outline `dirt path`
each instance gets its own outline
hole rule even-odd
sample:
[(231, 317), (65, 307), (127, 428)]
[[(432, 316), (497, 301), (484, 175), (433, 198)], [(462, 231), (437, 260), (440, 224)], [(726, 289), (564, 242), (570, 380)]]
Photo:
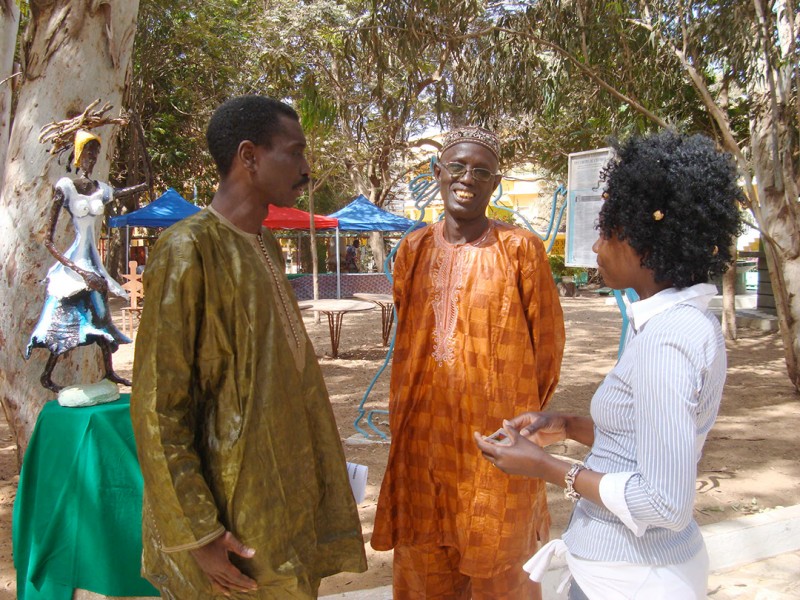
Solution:
[[(800, 462), (796, 461), (797, 430), (800, 425), (800, 398), (794, 393), (786, 375), (780, 338), (776, 335), (741, 328), (739, 341), (729, 343), (729, 370), (721, 411), (716, 425), (709, 436), (699, 470), (695, 516), (701, 525), (783, 506), (800, 504)], [(314, 323), (313, 314), (305, 315), (305, 323), (320, 358), (348, 460), (369, 466), (367, 497), (359, 508), (366, 542), (370, 540), (378, 491), (388, 453), (388, 445), (380, 443), (352, 445), (350, 438), (356, 433), (353, 424), (361, 398), (386, 355), (381, 343), (380, 312), (376, 310), (365, 313), (352, 313), (345, 316), (340, 348), (340, 358), (333, 360), (325, 356), (331, 351), (327, 322)], [(619, 315), (615, 306), (608, 305), (605, 298), (588, 293), (581, 297), (563, 299), (567, 329), (567, 347), (559, 386), (551, 406), (552, 410), (586, 413), (595, 388), (615, 362), (619, 331)], [(17, 480), (13, 443), (5, 422), (0, 422), (0, 600), (11, 600), (16, 597), (11, 548), (11, 515)], [(367, 543), (369, 571), (361, 575), (341, 574), (323, 581), (321, 595), (391, 584), (391, 552), (374, 552)], [(554, 534), (558, 534), (566, 524), (570, 506), (556, 488), (549, 489)], [(389, 376), (388, 368), (372, 391), (366, 408), (386, 408)], [(133, 347), (125, 346), (115, 356), (115, 365), (121, 374), (130, 374)], [(578, 458), (586, 451), (581, 445), (571, 443), (552, 448), (554, 452)]]

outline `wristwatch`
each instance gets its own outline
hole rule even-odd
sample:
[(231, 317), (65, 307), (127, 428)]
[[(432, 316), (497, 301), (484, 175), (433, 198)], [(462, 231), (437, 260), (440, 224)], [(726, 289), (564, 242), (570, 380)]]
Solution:
[(566, 487), (564, 491), (565, 497), (576, 503), (581, 498), (581, 494), (576, 491), (573, 487), (577, 476), (580, 471), (588, 468), (580, 463), (574, 463), (565, 476)]

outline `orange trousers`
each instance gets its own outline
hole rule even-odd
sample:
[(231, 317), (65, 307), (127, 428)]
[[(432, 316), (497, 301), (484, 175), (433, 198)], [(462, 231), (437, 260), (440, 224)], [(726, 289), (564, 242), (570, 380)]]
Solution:
[(531, 581), (521, 564), (510, 566), (508, 570), (489, 578), (480, 578), (470, 577), (458, 571), (460, 553), (456, 548), (427, 545), (416, 546), (402, 545), (394, 547), (393, 572), (393, 596), (395, 600), (541, 600), (541, 588), (539, 584)]

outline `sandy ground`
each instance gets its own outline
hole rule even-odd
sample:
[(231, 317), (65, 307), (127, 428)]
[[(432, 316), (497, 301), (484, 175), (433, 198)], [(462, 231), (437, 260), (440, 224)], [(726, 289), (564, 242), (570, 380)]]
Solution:
[[(729, 343), (729, 370), (720, 416), (709, 437), (699, 469), (695, 515), (700, 525), (800, 503), (800, 462), (796, 461), (797, 429), (800, 424), (800, 398), (793, 391), (785, 371), (781, 343), (778, 335), (740, 328), (740, 339)], [(345, 315), (338, 359), (331, 359), (328, 325), (324, 317), (316, 324), (313, 314), (305, 314), (305, 322), (323, 369), (348, 460), (369, 466), (367, 497), (359, 507), (370, 568), (366, 574), (342, 574), (323, 580), (320, 595), (384, 586), (391, 583), (391, 552), (375, 552), (369, 547), (377, 496), (388, 452), (388, 443), (366, 443), (353, 426), (363, 394), (387, 355), (381, 343), (380, 310)], [(563, 298), (567, 331), (567, 346), (559, 386), (550, 408), (554, 410), (586, 414), (593, 391), (616, 360), (620, 319), (616, 307), (606, 303), (606, 299), (588, 291), (577, 298)], [(16, 588), (11, 549), (11, 516), (17, 481), (14, 444), (5, 422), (0, 421), (0, 600), (13, 600)], [(554, 536), (566, 526), (570, 505), (554, 486), (549, 493)], [(366, 404), (367, 410), (387, 407), (389, 367), (375, 384)], [(133, 345), (122, 347), (113, 358), (119, 373), (130, 375)], [(581, 445), (570, 443), (551, 447), (554, 453), (580, 458), (586, 450)], [(385, 418), (379, 414), (374, 421), (385, 428)]]

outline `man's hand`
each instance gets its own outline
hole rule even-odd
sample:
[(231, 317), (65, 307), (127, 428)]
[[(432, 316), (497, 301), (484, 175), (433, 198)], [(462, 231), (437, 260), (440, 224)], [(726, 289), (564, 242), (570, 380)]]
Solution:
[(244, 558), (253, 558), (255, 550), (245, 546), (228, 531), (203, 547), (190, 551), (200, 567), (207, 575), (211, 583), (212, 589), (227, 596), (234, 592), (245, 592), (257, 589), (257, 583), (245, 575), (229, 561), (228, 553), (231, 552)]

